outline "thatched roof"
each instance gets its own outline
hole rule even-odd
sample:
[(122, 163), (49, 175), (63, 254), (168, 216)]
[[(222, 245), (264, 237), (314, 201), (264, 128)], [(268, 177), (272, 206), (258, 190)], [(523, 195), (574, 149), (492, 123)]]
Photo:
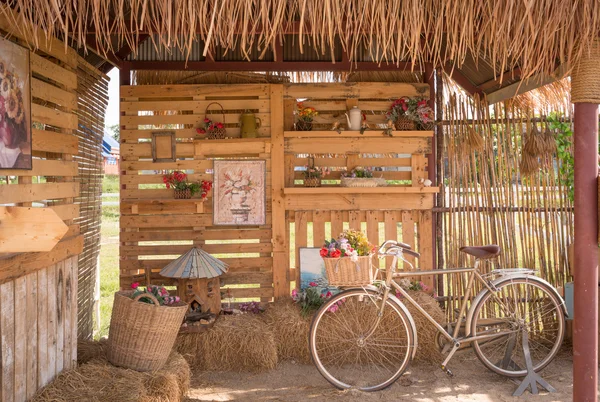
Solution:
[(596, 0), (533, 0), (529, 2), (509, 0), (276, 0), (102, 0), (73, 0), (65, 2), (42, 0), (8, 0), (8, 4), (19, 12), (16, 23), (25, 32), (31, 32), (33, 24), (42, 28), (46, 35), (69, 36), (81, 47), (86, 46), (86, 37), (95, 37), (99, 50), (109, 52), (121, 49), (124, 43), (135, 53), (141, 33), (148, 32), (158, 35), (158, 41), (164, 46), (178, 48), (189, 54), (196, 39), (202, 40), (204, 55), (218, 46), (224, 49), (239, 49), (243, 52), (256, 45), (263, 55), (274, 48), (287, 32), (296, 34), (300, 48), (310, 43), (326, 57), (333, 59), (336, 46), (341, 46), (351, 60), (360, 48), (369, 47), (374, 62), (431, 62), (438, 66), (449, 62), (460, 68), (467, 58), (478, 60), (485, 57), (497, 75), (518, 68), (522, 79), (541, 73), (551, 73), (560, 64), (571, 66), (587, 51), (600, 30), (600, 2)]

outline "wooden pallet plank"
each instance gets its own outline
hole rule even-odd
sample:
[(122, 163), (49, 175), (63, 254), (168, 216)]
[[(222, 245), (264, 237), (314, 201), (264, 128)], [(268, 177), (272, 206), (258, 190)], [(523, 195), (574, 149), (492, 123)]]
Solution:
[(182, 84), (180, 85), (167, 85), (121, 86), (121, 98), (179, 98), (204, 96), (216, 101), (222, 100), (256, 96), (262, 98), (269, 98), (269, 85), (261, 84), (242, 84), (230, 85), (222, 84), (218, 85), (208, 84)]
[(320, 139), (302, 138), (291, 138), (286, 141), (285, 151), (295, 153), (312, 153), (316, 151), (327, 149), (335, 149), (336, 153), (377, 153), (382, 154), (393, 153), (406, 154), (431, 153), (431, 144), (429, 138), (350, 138), (346, 141), (341, 141), (336, 138), (324, 138)]
[(393, 208), (404, 209), (431, 209), (433, 206), (433, 196), (430, 194), (405, 194), (401, 196), (398, 194), (330, 194), (316, 195), (288, 194), (285, 199), (287, 208), (291, 210), (313, 210), (316, 204), (322, 209), (331, 210), (341, 210), (345, 211), (360, 210), (373, 210), (371, 209), (385, 210)]
[(40, 388), (48, 384), (50, 377), (48, 370), (48, 361), (50, 357), (48, 354), (48, 345), (47, 341), (48, 337), (48, 299), (50, 292), (48, 288), (48, 272), (47, 268), (37, 272), (38, 293), (37, 308), (37, 336), (38, 340), (37, 349), (37, 384)]
[(41, 99), (61, 106), (67, 109), (74, 110), (78, 108), (77, 96), (75, 92), (68, 91), (36, 78), (32, 78), (31, 84), (32, 92), (32, 97)]
[[(408, 244), (415, 250), (415, 222), (411, 211), (402, 211), (401, 220), (402, 218), (402, 242)], [(406, 255), (405, 257), (411, 264), (415, 265), (415, 258), (411, 256)], [(410, 264), (404, 262), (404, 270), (411, 270)]]
[(77, 197), (79, 194), (79, 184), (74, 182), (67, 182), (63, 183), (49, 183), (27, 184), (13, 184), (0, 186), (0, 198), (3, 202), (8, 204), (12, 203), (31, 202), (49, 199), (57, 199)]
[[(181, 100), (181, 98), (167, 99), (161, 100), (125, 101), (120, 102), (120, 110), (123, 112), (133, 112), (148, 111), (152, 112), (161, 111), (191, 111), (199, 115), (204, 115), (207, 106), (214, 102), (213, 100)], [(260, 113), (268, 113), (270, 109), (270, 104), (268, 99), (256, 99), (230, 100), (227, 99), (218, 101), (223, 107), (225, 112), (235, 111), (239, 115), (240, 111), (249, 110), (257, 111)], [(213, 104), (212, 111), (219, 110)]]
[(15, 341), (14, 354), (14, 398), (15, 402), (25, 402), (27, 391), (27, 344), (28, 340), (26, 336), (27, 332), (27, 327), (32, 324), (26, 321), (27, 315), (27, 299), (29, 291), (27, 288), (27, 280), (24, 276), (14, 281), (14, 311), (15, 315), (14, 324), (14, 337)]
[(34, 122), (45, 124), (66, 129), (74, 130), (78, 130), (78, 116), (74, 114), (36, 104), (35, 103), (31, 105), (31, 117)]
[(31, 177), (34, 176), (44, 176), (48, 177), (55, 176), (67, 176), (72, 177), (78, 175), (78, 162), (57, 160), (45, 160), (34, 158), (32, 161), (32, 170), (12, 169), (2, 170), (2, 175), (11, 176)]
[(64, 346), (65, 348), (64, 339), (65, 326), (64, 317), (64, 296), (65, 288), (64, 290), (65, 280), (65, 262), (61, 261), (56, 264), (55, 288), (53, 290), (54, 305), (56, 306), (56, 315), (55, 319), (56, 323), (56, 354), (55, 361), (57, 374), (63, 371), (64, 365)]
[(386, 83), (383, 85), (380, 83), (363, 83), (297, 83), (284, 85), (284, 99), (290, 98), (295, 99), (345, 99), (349, 98), (370, 99), (386, 99), (384, 100), (395, 99), (403, 96), (412, 97), (418, 97), (429, 98), (429, 85), (417, 83)]
[(71, 348), (70, 355), (71, 361), (70, 366), (73, 368), (77, 366), (77, 352), (78, 330), (78, 283), (79, 263), (78, 256), (72, 256), (70, 265), (72, 270), (71, 275), (71, 291), (70, 295), (71, 311), (71, 325), (70, 327), (71, 333), (70, 337), (71, 341)]
[(48, 358), (46, 368), (48, 377), (50, 381), (54, 378), (57, 373), (56, 359), (57, 353), (57, 330), (58, 326), (57, 321), (57, 302), (56, 295), (57, 283), (56, 279), (57, 265), (52, 265), (47, 268), (48, 291), (47, 297), (48, 313), (47, 317), (48, 325), (48, 331), (45, 340), (47, 344)]
[(26, 304), (26, 313), (25, 317), (27, 324), (26, 339), (27, 339), (26, 362), (26, 399), (29, 400), (34, 396), (38, 389), (38, 366), (39, 362), (38, 357), (38, 311), (41, 308), (38, 304), (38, 273), (31, 273), (26, 276), (27, 297)]
[[(432, 270), (434, 265), (433, 256), (433, 249), (432, 240), (433, 236), (432, 215), (431, 211), (418, 211), (418, 230), (419, 252), (421, 256), (419, 260), (419, 268), (423, 270)], [(433, 284), (434, 277), (432, 274), (427, 276), (421, 276), (421, 280), (428, 286), (431, 291), (434, 289)]]
[(72, 154), (74, 155), (78, 154), (79, 143), (78, 138), (70, 134), (59, 133), (51, 131), (41, 130), (33, 128), (32, 131), (32, 148), (34, 151), (58, 153)]
[(1, 394), (3, 402), (10, 402), (14, 401), (15, 382), (15, 321), (14, 298), (14, 280), (0, 285), (0, 338), (2, 359), (1, 372)]
[[(177, 115), (152, 114), (128, 116), (121, 116), (120, 124), (128, 127), (133, 126), (164, 125), (177, 125), (190, 124), (196, 126), (198, 126), (206, 116), (203, 111), (198, 111), (198, 114), (175, 114)], [(238, 124), (239, 122), (241, 113), (229, 114), (220, 114), (214, 113), (209, 115), (212, 120), (226, 124)], [(260, 118), (264, 123), (263, 127), (267, 127), (271, 126), (270, 117), (270, 113), (255, 113), (256, 117)]]

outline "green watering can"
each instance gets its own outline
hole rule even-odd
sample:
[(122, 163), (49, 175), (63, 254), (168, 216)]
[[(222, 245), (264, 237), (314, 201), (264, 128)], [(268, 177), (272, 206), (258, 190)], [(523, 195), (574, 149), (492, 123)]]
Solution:
[(258, 136), (257, 129), (261, 127), (261, 119), (255, 116), (255, 114), (247, 111), (240, 115), (240, 130), (242, 138), (255, 138)]

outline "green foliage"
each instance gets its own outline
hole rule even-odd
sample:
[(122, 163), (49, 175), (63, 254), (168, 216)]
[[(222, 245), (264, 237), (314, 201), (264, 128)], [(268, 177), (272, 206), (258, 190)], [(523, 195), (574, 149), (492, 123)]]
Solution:
[(113, 175), (106, 175), (103, 177), (102, 186), (102, 192), (105, 193), (119, 193), (119, 176)]
[(120, 141), (120, 127), (118, 124), (114, 124), (107, 127), (111, 133), (112, 137), (117, 141)]
[(557, 147), (557, 157), (559, 162), (558, 166), (559, 170), (559, 178), (560, 182), (564, 187), (567, 192), (568, 197), (572, 202), (574, 199), (574, 158), (572, 151), (573, 132), (570, 123), (561, 121), (561, 116), (557, 113), (551, 113), (547, 118), (550, 128), (556, 131), (557, 135), (556, 139)]

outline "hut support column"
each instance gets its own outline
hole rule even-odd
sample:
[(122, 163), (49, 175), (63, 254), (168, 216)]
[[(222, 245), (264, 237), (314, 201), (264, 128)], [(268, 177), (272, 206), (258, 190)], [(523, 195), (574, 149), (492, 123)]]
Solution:
[(572, 77), (572, 100), (575, 104), (574, 151), (575, 167), (575, 226), (574, 263), (576, 267), (574, 297), (574, 310), (573, 351), (574, 355), (573, 376), (574, 381), (573, 400), (580, 402), (597, 402), (598, 366), (598, 193), (597, 189), (598, 171), (598, 104), (600, 100), (600, 42), (597, 41), (590, 52), (574, 70)]

